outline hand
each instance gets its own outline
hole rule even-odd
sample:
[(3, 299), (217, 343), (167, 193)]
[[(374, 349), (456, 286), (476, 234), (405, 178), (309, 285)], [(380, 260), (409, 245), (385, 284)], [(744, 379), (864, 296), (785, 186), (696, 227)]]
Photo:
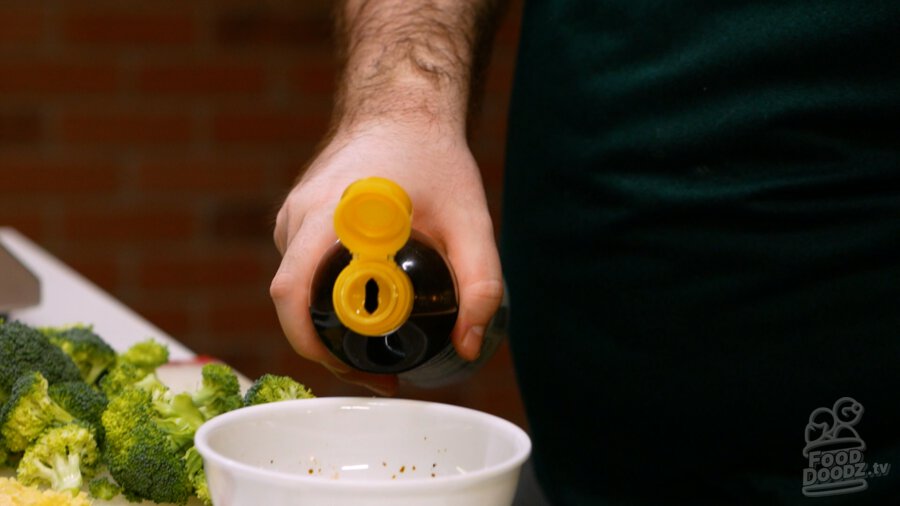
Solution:
[(309, 313), (309, 288), (318, 260), (336, 239), (332, 226), (333, 211), (344, 189), (352, 182), (363, 177), (380, 176), (394, 180), (406, 190), (413, 202), (413, 227), (434, 239), (444, 250), (456, 274), (461, 308), (451, 338), (459, 356), (472, 361), (479, 355), (485, 327), (500, 304), (503, 291), (501, 269), (479, 171), (462, 134), (435, 126), (397, 122), (385, 122), (361, 126), (335, 136), (312, 162), (302, 178), (289, 194), (277, 216), (274, 240), (283, 257), (270, 289), (282, 327), (290, 343), (301, 356), (320, 363), (344, 380), (365, 386), (382, 395), (395, 395), (398, 385), (397, 376), (369, 374), (354, 370), (331, 355), (316, 335)]

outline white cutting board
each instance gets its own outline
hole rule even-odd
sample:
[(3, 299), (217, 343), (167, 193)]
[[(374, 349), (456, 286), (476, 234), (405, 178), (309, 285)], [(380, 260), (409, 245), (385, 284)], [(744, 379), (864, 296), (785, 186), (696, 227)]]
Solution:
[[(196, 389), (202, 381), (201, 376), (202, 363), (198, 362), (171, 363), (158, 368), (158, 377), (174, 391), (178, 392)], [(140, 503), (129, 502), (121, 495), (110, 501), (94, 500), (93, 505), (98, 506), (130, 506), (143, 505), (147, 506), (158, 504), (147, 501)], [(13, 477), (15, 473), (14, 469), (2, 468), (0, 472), (1, 477)], [(249, 387), (249, 380), (238, 373), (243, 392)], [(204, 504), (193, 496), (186, 505), (191, 506), (200, 506)]]

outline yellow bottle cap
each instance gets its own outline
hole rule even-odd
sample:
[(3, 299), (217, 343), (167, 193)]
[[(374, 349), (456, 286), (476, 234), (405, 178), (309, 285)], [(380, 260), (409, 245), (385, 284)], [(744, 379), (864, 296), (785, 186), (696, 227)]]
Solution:
[(391, 333), (401, 326), (410, 315), (414, 296), (412, 285), (408, 277), (394, 261), (394, 255), (408, 240), (411, 229), (412, 203), (406, 192), (394, 182), (384, 178), (372, 177), (359, 180), (348, 186), (335, 210), (334, 229), (340, 241), (352, 253), (352, 259), (337, 277), (333, 290), (332, 299), (336, 314), (344, 325), (358, 334), (370, 336), (381, 336)]
[(377, 256), (394, 255), (408, 240), (411, 228), (412, 203), (409, 197), (399, 185), (388, 179), (377, 177), (371, 177), (351, 183), (344, 192), (336, 208), (334, 216), (334, 228), (338, 237), (345, 247), (353, 253), (363, 256)]

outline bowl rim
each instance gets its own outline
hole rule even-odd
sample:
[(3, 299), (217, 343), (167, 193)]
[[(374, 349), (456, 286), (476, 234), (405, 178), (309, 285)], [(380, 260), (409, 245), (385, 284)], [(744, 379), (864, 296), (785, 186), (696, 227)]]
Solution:
[[(350, 490), (355, 489), (375, 490), (388, 488), (394, 491), (442, 488), (446, 486), (459, 486), (461, 482), (480, 483), (520, 468), (530, 455), (532, 447), (529, 435), (519, 426), (501, 417), (471, 408), (446, 403), (413, 399), (366, 397), (319, 397), (315, 398), (283, 401), (241, 408), (219, 415), (204, 423), (195, 433), (195, 446), (205, 462), (211, 461), (220, 467), (229, 468), (249, 478), (268, 483), (289, 483), (309, 488)], [(309, 404), (330, 405), (358, 405), (362, 403), (369, 405), (398, 405), (402, 404), (437, 407), (487, 420), (498, 425), (511, 434), (515, 448), (513, 456), (497, 464), (463, 474), (439, 476), (426, 480), (404, 481), (373, 481), (353, 479), (325, 479), (321, 477), (271, 470), (267, 470), (227, 457), (211, 447), (208, 440), (216, 430), (234, 421), (263, 417), (268, 413), (290, 411)]]

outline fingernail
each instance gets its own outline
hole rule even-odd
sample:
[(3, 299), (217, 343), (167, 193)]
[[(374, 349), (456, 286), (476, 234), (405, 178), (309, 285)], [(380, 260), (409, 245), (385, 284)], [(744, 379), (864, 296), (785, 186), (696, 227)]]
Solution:
[(480, 354), (483, 341), (484, 332), (485, 330), (483, 326), (471, 326), (465, 335), (462, 342), (463, 348), (469, 350), (474, 350), (474, 355), (472, 356), (472, 360), (477, 359)]

